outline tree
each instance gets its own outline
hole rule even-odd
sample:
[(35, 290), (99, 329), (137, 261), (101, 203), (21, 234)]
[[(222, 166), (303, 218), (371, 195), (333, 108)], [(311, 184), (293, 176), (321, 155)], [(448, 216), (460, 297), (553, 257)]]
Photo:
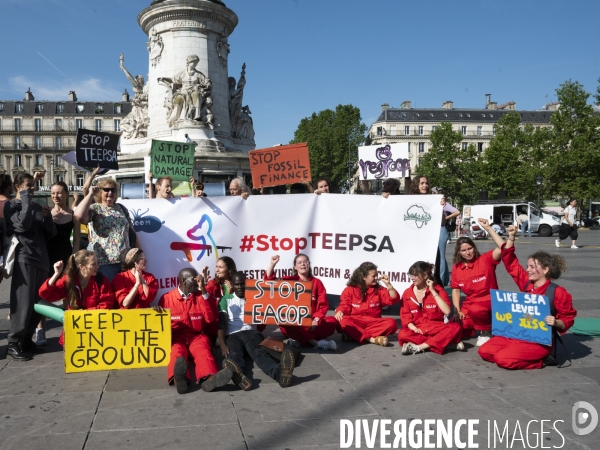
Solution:
[(560, 107), (551, 117), (553, 128), (551, 151), (547, 166), (546, 175), (551, 191), (563, 197), (574, 197), (582, 200), (588, 198), (598, 198), (600, 194), (600, 143), (598, 136), (600, 128), (600, 116), (594, 113), (593, 107), (588, 102), (590, 95), (580, 83), (568, 80), (556, 90)]
[(359, 108), (352, 105), (338, 105), (334, 111), (327, 109), (317, 113), (313, 113), (311, 117), (303, 118), (294, 134), (294, 138), (290, 143), (308, 142), (312, 179), (315, 180), (320, 177), (329, 178), (333, 188), (345, 192), (348, 188), (348, 169), (356, 164), (358, 155), (358, 146), (364, 141), (367, 127), (362, 121)]
[(470, 144), (465, 150), (459, 145), (463, 139), (462, 133), (454, 131), (450, 122), (442, 122), (430, 135), (432, 147), (423, 157), (416, 171), (418, 175), (423, 175), (429, 178), (431, 186), (439, 186), (443, 188), (446, 195), (458, 206), (472, 203), (476, 198), (479, 184), (478, 179), (479, 165), (477, 152), (474, 146)]

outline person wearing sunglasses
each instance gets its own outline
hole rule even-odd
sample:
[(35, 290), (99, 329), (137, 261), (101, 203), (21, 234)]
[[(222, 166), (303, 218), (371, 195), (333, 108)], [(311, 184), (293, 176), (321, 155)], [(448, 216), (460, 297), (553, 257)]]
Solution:
[(98, 182), (97, 186), (90, 188), (89, 192), (75, 211), (75, 217), (83, 224), (89, 224), (90, 250), (94, 251), (97, 256), (100, 267), (100, 272), (112, 282), (113, 278), (121, 271), (121, 254), (125, 249), (130, 248), (129, 235), (130, 220), (127, 212), (123, 206), (116, 203), (118, 192), (118, 185), (116, 181), (110, 178), (104, 178)]

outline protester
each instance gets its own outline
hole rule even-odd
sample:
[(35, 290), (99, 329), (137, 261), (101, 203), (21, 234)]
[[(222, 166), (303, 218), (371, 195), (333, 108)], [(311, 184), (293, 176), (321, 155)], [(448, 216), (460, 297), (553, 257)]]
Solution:
[(247, 354), (265, 374), (278, 382), (281, 387), (285, 388), (291, 384), (293, 371), (295, 366), (295, 357), (292, 351), (285, 348), (281, 354), (281, 359), (278, 364), (260, 344), (264, 339), (263, 335), (257, 331), (256, 325), (244, 324), (245, 284), (246, 278), (244, 272), (235, 272), (232, 276), (233, 293), (224, 296), (219, 303), (219, 341), (222, 354), (224, 358), (223, 363), (224, 369), (230, 369), (233, 373), (232, 381), (245, 391), (252, 389), (252, 381), (244, 374), (245, 360), (244, 355)]
[(118, 305), (122, 309), (129, 309), (148, 308), (155, 299), (159, 288), (157, 279), (152, 274), (145, 271), (147, 263), (144, 253), (140, 248), (133, 248), (123, 251), (122, 260), (122, 272), (116, 275), (111, 283)]
[[(149, 189), (148, 193), (150, 198), (165, 199), (173, 198), (172, 190), (172, 186), (173, 180), (170, 176), (165, 176), (157, 179), (153, 189)], [(150, 185), (152, 185), (153, 175), (150, 171), (147, 176), (150, 182)]]
[[(218, 303), (223, 296), (231, 293), (233, 288), (231, 281), (231, 277), (237, 270), (235, 262), (233, 259), (227, 256), (223, 256), (217, 260), (215, 268), (215, 278), (210, 278), (207, 283), (206, 288), (212, 299), (215, 309), (218, 310)], [(219, 322), (220, 321), (216, 320), (207, 326), (207, 334), (214, 339), (218, 336)]]
[[(452, 300), (463, 329), (463, 340), (478, 335), (476, 346), (481, 346), (491, 338), (491, 306), (490, 289), (499, 289), (496, 277), (496, 269), (502, 257), (500, 247), (503, 241), (492, 228), (487, 220), (479, 218), (478, 221), (481, 227), (485, 229), (499, 247), (483, 254), (479, 253), (473, 241), (467, 237), (462, 237), (457, 240), (454, 255), (451, 285), (452, 291)], [(461, 306), (461, 290), (467, 296)]]
[(413, 284), (403, 292), (400, 315), (402, 327), (398, 334), (398, 339), (404, 355), (421, 353), (429, 349), (434, 353), (441, 354), (451, 345), (458, 350), (464, 350), (464, 345), (461, 341), (462, 329), (457, 322), (447, 322), (447, 317), (451, 311), (451, 303), (443, 287), (435, 282), (433, 276), (434, 265), (419, 260), (411, 266), (408, 272)]
[(377, 266), (370, 262), (364, 262), (354, 271), (340, 297), (340, 304), (336, 310), (335, 317), (338, 321), (341, 330), (346, 336), (342, 336), (343, 340), (353, 340), (361, 344), (371, 343), (383, 346), (388, 346), (388, 336), (396, 332), (397, 328), (395, 318), (381, 318), (382, 306), (388, 306), (400, 302), (400, 295), (390, 283), (388, 275), (382, 274), (380, 279), (386, 285), (387, 291), (378, 282)]
[(553, 349), (556, 344), (555, 337), (558, 333), (563, 334), (573, 325), (577, 312), (573, 307), (571, 295), (564, 288), (553, 283), (567, 269), (565, 259), (558, 255), (551, 255), (542, 251), (537, 251), (528, 258), (526, 269), (522, 268), (515, 254), (514, 242), (517, 231), (517, 227), (511, 226), (508, 230), (509, 237), (502, 255), (502, 259), (507, 270), (516, 283), (520, 291), (529, 294), (553, 296), (550, 302), (554, 307), (554, 312), (544, 318), (544, 322), (552, 328), (553, 334), (553, 344), (549, 346), (517, 339), (495, 336), (479, 348), (478, 353), (484, 360), (492, 362), (503, 368), (510, 369), (538, 369), (548, 365), (557, 365), (556, 359), (551, 355)]
[[(297, 347), (312, 345), (318, 349), (337, 351), (337, 346), (334, 340), (327, 340), (326, 338), (334, 334), (337, 326), (337, 320), (332, 316), (327, 316), (329, 306), (325, 288), (320, 279), (314, 277), (310, 265), (310, 261), (307, 255), (301, 253), (295, 256), (293, 263), (293, 269), (294, 275), (281, 277), (282, 280), (303, 281), (312, 283), (311, 290), (312, 295), (311, 299), (312, 321), (310, 326), (280, 326), (281, 332), (289, 338), (288, 344)], [(274, 270), (280, 259), (280, 255), (274, 255), (266, 272), (265, 280), (271, 280), (276, 278)]]
[[(73, 212), (68, 205), (69, 192), (68, 187), (64, 182), (56, 182), (51, 187), (51, 197), (54, 203), (54, 208), (51, 210), (52, 218), (55, 224), (57, 232), (55, 236), (47, 241), (47, 247), (49, 258), (49, 265), (48, 274), (53, 273), (54, 262), (62, 261), (65, 267), (69, 257), (79, 251), (80, 237), (80, 225)], [(42, 317), (35, 331), (35, 341), (37, 345), (46, 345), (47, 342), (45, 334), (45, 317)], [(73, 246), (71, 243), (71, 235), (73, 232)]]
[(192, 175), (189, 180), (192, 191), (192, 196), (195, 197), (207, 197), (207, 195), (204, 191), (204, 185), (201, 181), (196, 181)]
[(418, 195), (429, 194), (430, 188), (429, 179), (425, 176), (418, 176), (412, 180), (409, 190), (409, 195)]
[(242, 177), (238, 177), (230, 181), (229, 187), (229, 191), (231, 196), (240, 196), (244, 199), (248, 198), (250, 194), (250, 190), (244, 181)]
[[(121, 270), (121, 252), (125, 249), (130, 247), (129, 238), (129, 230), (131, 225), (127, 211), (124, 206), (116, 203), (118, 188), (117, 182), (110, 178), (104, 178), (98, 182), (97, 186), (90, 188), (89, 192), (75, 211), (75, 216), (82, 224), (89, 224), (90, 249), (94, 251), (98, 257), (101, 272), (111, 281)], [(95, 197), (96, 203), (91, 204)]]
[(331, 185), (330, 181), (326, 178), (318, 178), (316, 182), (317, 187), (314, 191), (315, 194), (319, 195), (325, 193), (331, 193)]
[(528, 232), (528, 236), (531, 237), (531, 229), (529, 221), (529, 217), (527, 213), (527, 208), (523, 208), (520, 212), (517, 218), (517, 222), (521, 227), (522, 233), (522, 237), (526, 237), (525, 236), (526, 229)]
[(572, 243), (571, 248), (574, 249), (580, 248), (576, 246), (576, 241), (578, 237), (577, 225), (575, 223), (575, 219), (577, 212), (577, 207), (576, 209), (577, 201), (575, 198), (570, 198), (567, 206), (564, 210), (564, 216), (561, 223), (559, 230), (559, 238), (555, 241), (556, 247), (560, 247), (561, 241), (567, 239), (567, 237), (571, 237)]
[(161, 297), (157, 306), (153, 307), (158, 313), (166, 309), (171, 311), (172, 344), (168, 370), (168, 384), (175, 384), (178, 394), (185, 394), (188, 389), (188, 384), (192, 379), (189, 367), (192, 358), (195, 365), (195, 379), (201, 386), (202, 390), (209, 392), (219, 387), (225, 386), (232, 378), (232, 370), (226, 369), (219, 371), (211, 350), (211, 341), (205, 333), (206, 325), (217, 320), (217, 314), (210, 300), (210, 294), (206, 291), (205, 284), (207, 273), (200, 276), (194, 268), (183, 268), (178, 275), (178, 287), (165, 294)]
[[(3, 239), (6, 226), (4, 215), (4, 208), (5, 204), (9, 201), (14, 191), (13, 186), (13, 182), (11, 176), (7, 174), (1, 174), (0, 177), (0, 254), (4, 255), (4, 239)], [(0, 282), (2, 281), (2, 277), (0, 277)]]
[(306, 185), (303, 183), (295, 183), (291, 185), (290, 190), (290, 194), (303, 194), (308, 193)]
[(439, 270), (437, 271), (439, 280), (443, 286), (447, 286), (450, 280), (450, 276), (447, 261), (445, 256), (447, 243), (450, 238), (450, 235), (447, 226), (449, 221), (456, 218), (460, 213), (460, 211), (452, 205), (446, 201), (444, 191), (440, 188), (432, 188), (432, 194), (442, 195), (441, 204), (443, 208), (441, 228), (440, 229), (440, 234), (438, 242), (438, 252)]
[(14, 183), (17, 198), (7, 201), (4, 205), (4, 214), (7, 236), (16, 236), (20, 245), (16, 246), (13, 273), (10, 289), (10, 317), (7, 354), (15, 360), (22, 361), (31, 359), (31, 353), (41, 352), (41, 349), (31, 340), (41, 316), (34, 311), (34, 304), (39, 301), (38, 289), (47, 277), (49, 262), (46, 241), (56, 235), (56, 230), (49, 208), (41, 206), (33, 201), (36, 182), (43, 177), (43, 172), (36, 172), (34, 177), (27, 173), (21, 172), (15, 176)]
[[(397, 179), (389, 178), (384, 180), (382, 186), (382, 194), (381, 194), (384, 198), (388, 198), (390, 194), (391, 195), (400, 195), (400, 183)], [(368, 180), (361, 180), (361, 188), (362, 194), (368, 195), (371, 194)]]
[[(39, 290), (39, 295), (44, 299), (52, 302), (65, 299), (69, 310), (84, 310), (111, 309), (116, 301), (108, 278), (98, 271), (99, 267), (97, 258), (93, 251), (81, 250), (70, 256), (65, 269), (65, 275), (61, 276), (64, 266), (63, 262), (59, 261), (54, 264), (54, 274), (42, 284)], [(64, 345), (64, 330), (59, 339), (59, 344)]]

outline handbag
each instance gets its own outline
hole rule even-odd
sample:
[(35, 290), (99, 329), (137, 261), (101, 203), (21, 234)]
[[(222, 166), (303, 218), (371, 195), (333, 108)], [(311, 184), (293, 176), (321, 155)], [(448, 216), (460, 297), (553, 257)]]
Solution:
[(266, 348), (266, 349), (271, 350), (278, 353), (282, 353), (285, 347), (283, 340), (283, 338), (267, 337), (262, 341), (259, 345)]
[(2, 270), (1, 278), (9, 279), (11, 276), (12, 278), (16, 256), (16, 248), (19, 244), (19, 241), (16, 235), (13, 235), (9, 242), (6, 242), (9, 237), (4, 237), (5, 240), (4, 253), (2, 256), (3, 259), (1, 264)]

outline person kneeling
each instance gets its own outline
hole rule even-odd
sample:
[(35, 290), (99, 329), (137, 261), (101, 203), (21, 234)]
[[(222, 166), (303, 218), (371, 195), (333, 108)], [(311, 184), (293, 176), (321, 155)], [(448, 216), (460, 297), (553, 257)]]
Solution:
[(402, 355), (414, 354), (423, 352), (428, 349), (437, 354), (441, 354), (451, 345), (458, 350), (464, 350), (464, 345), (461, 341), (462, 327), (456, 322), (445, 323), (443, 318), (451, 313), (451, 303), (443, 287), (434, 282), (433, 273), (434, 265), (419, 260), (411, 266), (408, 271), (413, 285), (404, 291), (402, 298), (402, 305), (400, 313), (402, 328), (398, 335), (399, 342), (402, 346)]
[[(199, 275), (194, 268), (183, 268), (178, 275), (178, 287), (163, 295), (159, 301), (158, 305), (152, 308), (159, 312), (169, 308), (171, 315), (172, 339), (171, 353), (168, 368), (168, 384), (174, 383), (179, 394), (187, 392), (191, 376), (188, 368), (190, 355), (195, 363), (195, 378), (201, 385), (202, 390), (209, 392), (219, 387), (225, 386), (232, 378), (232, 372), (228, 369), (219, 370), (211, 350), (211, 341), (204, 331), (209, 324), (217, 320), (215, 308), (211, 306), (210, 296), (205, 290), (205, 276)], [(197, 294), (200, 288), (201, 295)]]
[(378, 282), (377, 266), (370, 262), (365, 262), (355, 269), (340, 298), (340, 304), (336, 310), (335, 317), (339, 322), (343, 340), (354, 340), (361, 344), (371, 343), (383, 346), (388, 346), (388, 336), (396, 332), (397, 328), (396, 320), (392, 318), (381, 318), (382, 306), (388, 306), (400, 302), (400, 297), (395, 289), (389, 282), (389, 278), (385, 273), (380, 276), (386, 286), (387, 290), (382, 287)]
[(246, 391), (252, 389), (252, 381), (243, 373), (244, 365), (244, 349), (261, 370), (270, 377), (278, 382), (281, 387), (288, 387), (291, 383), (293, 370), (295, 366), (295, 358), (291, 350), (286, 349), (282, 352), (280, 364), (276, 362), (260, 344), (264, 339), (263, 335), (257, 331), (256, 326), (244, 323), (245, 286), (246, 278), (244, 272), (235, 272), (232, 276), (233, 293), (223, 296), (219, 303), (219, 342), (224, 359), (223, 364), (224, 369), (231, 369), (233, 373), (233, 382)]

